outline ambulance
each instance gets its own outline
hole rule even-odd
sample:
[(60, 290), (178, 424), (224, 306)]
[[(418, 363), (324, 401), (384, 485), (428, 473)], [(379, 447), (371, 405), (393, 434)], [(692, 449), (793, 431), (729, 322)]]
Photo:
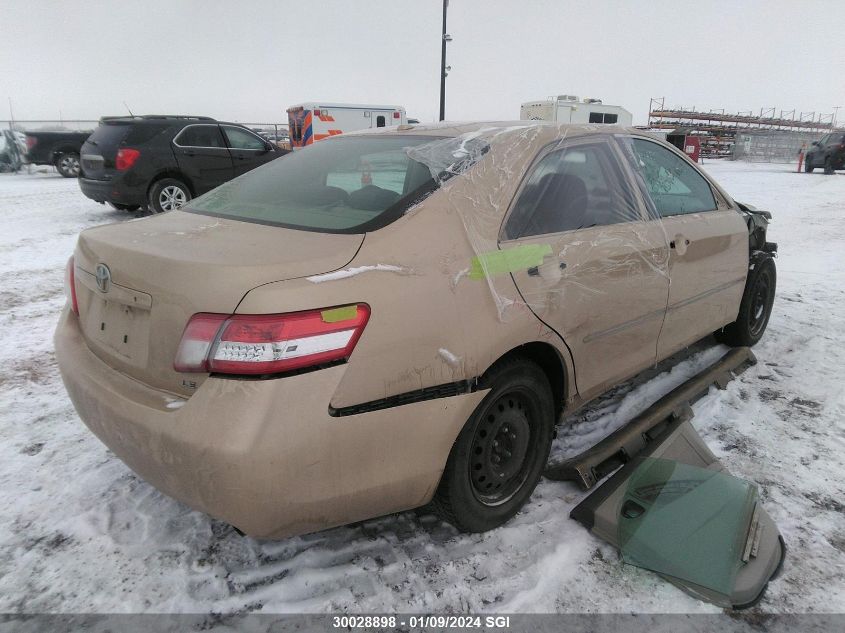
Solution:
[(348, 132), (364, 129), (396, 126), (407, 123), (407, 116), (404, 108), (400, 106), (384, 105), (365, 105), (318, 102), (310, 102), (292, 106), (287, 109), (291, 144), (294, 150), (301, 148), (328, 137)]

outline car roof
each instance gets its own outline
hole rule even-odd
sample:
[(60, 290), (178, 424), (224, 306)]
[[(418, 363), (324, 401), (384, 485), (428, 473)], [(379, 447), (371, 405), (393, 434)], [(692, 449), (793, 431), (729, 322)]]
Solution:
[(489, 121), (443, 122), (419, 124), (405, 124), (382, 128), (373, 128), (348, 132), (342, 136), (373, 134), (399, 134), (456, 137), (469, 134), (482, 138), (518, 135), (528, 129), (534, 129), (539, 135), (550, 139), (561, 136), (577, 136), (587, 134), (644, 133), (636, 128), (604, 124), (577, 124), (527, 120)]
[(170, 124), (174, 122), (183, 122), (187, 124), (203, 122), (216, 122), (214, 118), (203, 116), (181, 115), (136, 115), (134, 116), (105, 116), (100, 119), (100, 123), (118, 123), (123, 124), (127, 123), (140, 124)]

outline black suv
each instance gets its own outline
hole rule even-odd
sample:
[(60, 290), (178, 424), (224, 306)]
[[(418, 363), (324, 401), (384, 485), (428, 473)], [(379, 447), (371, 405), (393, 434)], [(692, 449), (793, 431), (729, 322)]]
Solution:
[(806, 172), (812, 172), (815, 167), (824, 167), (824, 174), (833, 174), (835, 170), (845, 169), (845, 134), (840, 131), (834, 133), (828, 134), (818, 141), (814, 141), (811, 148), (806, 152), (804, 167)]
[(100, 203), (107, 202), (117, 209), (134, 210), (144, 206), (157, 213), (177, 209), (192, 198), (202, 194), (231, 179), (286, 153), (275, 145), (241, 125), (217, 121), (208, 117), (147, 115), (130, 117), (103, 117), (99, 126), (82, 146), (79, 184), (84, 195)]

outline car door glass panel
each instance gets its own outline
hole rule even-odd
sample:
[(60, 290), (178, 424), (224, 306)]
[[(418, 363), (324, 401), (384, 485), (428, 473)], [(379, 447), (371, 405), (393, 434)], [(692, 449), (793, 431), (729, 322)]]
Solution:
[(229, 143), (229, 147), (233, 149), (258, 150), (266, 150), (266, 145), (265, 141), (257, 136), (242, 129), (228, 126), (224, 126), (226, 137)]
[(511, 239), (613, 224), (641, 219), (632, 193), (623, 179), (614, 155), (604, 142), (582, 144), (550, 153), (537, 164), (522, 189), (511, 213), (505, 231), (506, 236)]
[(715, 210), (717, 205), (713, 192), (704, 177), (695, 170), (692, 166), (669, 150), (652, 141), (634, 138), (627, 141), (631, 150), (630, 155), (643, 178), (647, 190), (655, 206), (661, 217), (702, 212)]
[(178, 145), (184, 147), (207, 148), (226, 148), (225, 143), (218, 126), (214, 125), (192, 125), (185, 127), (173, 141)]

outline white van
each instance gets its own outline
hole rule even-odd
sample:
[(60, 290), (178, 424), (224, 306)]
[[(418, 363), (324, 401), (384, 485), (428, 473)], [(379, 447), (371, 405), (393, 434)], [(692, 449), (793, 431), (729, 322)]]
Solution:
[(408, 123), (404, 107), (388, 105), (365, 105), (317, 102), (309, 102), (292, 106), (287, 109), (292, 149), (298, 149), (325, 138), (347, 132), (364, 129), (395, 126)]
[(561, 95), (552, 99), (522, 103), (520, 113), (520, 120), (538, 120), (553, 121), (561, 123), (595, 124), (616, 124), (624, 126), (632, 126), (632, 114), (620, 106), (603, 104), (602, 100), (588, 98), (580, 101), (578, 97), (573, 95)]

